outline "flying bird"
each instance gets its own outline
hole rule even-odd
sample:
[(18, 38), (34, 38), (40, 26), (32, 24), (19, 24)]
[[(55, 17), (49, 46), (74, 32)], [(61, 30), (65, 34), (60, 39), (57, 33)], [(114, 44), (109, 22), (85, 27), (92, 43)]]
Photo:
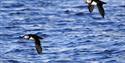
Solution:
[(103, 4), (107, 4), (106, 3), (100, 0), (85, 0), (85, 1), (88, 5), (89, 12), (92, 13), (95, 5), (97, 6), (100, 14), (104, 19), (105, 12), (103, 6)]
[(24, 39), (31, 40), (35, 41), (35, 47), (37, 51), (38, 54), (41, 54), (42, 53), (42, 49), (40, 41), (40, 39), (44, 39), (42, 37), (38, 36), (35, 34), (27, 34), (23, 36)]

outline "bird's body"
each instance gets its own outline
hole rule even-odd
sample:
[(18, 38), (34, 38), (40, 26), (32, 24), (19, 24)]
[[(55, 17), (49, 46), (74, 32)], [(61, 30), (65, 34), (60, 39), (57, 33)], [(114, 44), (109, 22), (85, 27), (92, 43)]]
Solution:
[(28, 40), (32, 40), (35, 41), (35, 47), (37, 51), (38, 54), (41, 54), (42, 53), (42, 49), (40, 41), (40, 39), (44, 39), (34, 34), (26, 34), (28, 35), (24, 35), (23, 38)]
[(103, 4), (107, 4), (106, 3), (100, 0), (85, 0), (85, 1), (88, 5), (89, 12), (92, 13), (95, 5), (97, 6), (100, 14), (104, 19), (105, 12), (103, 6)]

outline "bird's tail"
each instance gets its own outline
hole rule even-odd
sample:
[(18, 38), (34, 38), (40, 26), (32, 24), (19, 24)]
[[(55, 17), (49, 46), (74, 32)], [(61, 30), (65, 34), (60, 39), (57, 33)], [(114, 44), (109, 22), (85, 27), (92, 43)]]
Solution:
[(96, 0), (97, 4), (101, 4), (102, 5), (107, 3), (102, 1), (97, 1)]
[(105, 4), (106, 4), (106, 2), (100, 1), (100, 3)]
[(106, 4), (106, 2), (101, 2), (104, 4)]

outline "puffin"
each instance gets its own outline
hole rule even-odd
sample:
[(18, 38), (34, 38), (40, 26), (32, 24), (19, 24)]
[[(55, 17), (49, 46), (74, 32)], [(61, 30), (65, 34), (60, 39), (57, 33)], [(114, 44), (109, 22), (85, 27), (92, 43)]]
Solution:
[(107, 4), (106, 3), (100, 0), (85, 0), (85, 1), (88, 5), (89, 12), (92, 13), (95, 5), (97, 6), (100, 14), (104, 19), (105, 14), (104, 7), (103, 9), (103, 4)]
[(35, 44), (35, 48), (36, 48), (38, 54), (42, 54), (42, 49), (40, 41), (40, 39), (44, 39), (43, 38), (35, 34), (26, 34), (23, 36), (21, 37), (28, 40), (33, 40)]

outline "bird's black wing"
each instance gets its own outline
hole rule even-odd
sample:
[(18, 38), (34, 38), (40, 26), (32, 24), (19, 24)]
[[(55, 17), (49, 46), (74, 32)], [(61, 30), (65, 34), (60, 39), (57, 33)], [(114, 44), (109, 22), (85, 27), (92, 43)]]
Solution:
[(98, 9), (101, 16), (104, 18), (105, 12), (103, 6), (103, 4), (97, 4)]
[(41, 54), (42, 52), (42, 47), (39, 45), (35, 45), (36, 49), (38, 54)]
[(40, 42), (40, 40), (38, 38), (35, 42), (35, 47), (37, 51), (38, 54), (41, 54), (42, 52), (42, 48)]
[(89, 12), (92, 13), (94, 8), (94, 5), (88, 5)]

